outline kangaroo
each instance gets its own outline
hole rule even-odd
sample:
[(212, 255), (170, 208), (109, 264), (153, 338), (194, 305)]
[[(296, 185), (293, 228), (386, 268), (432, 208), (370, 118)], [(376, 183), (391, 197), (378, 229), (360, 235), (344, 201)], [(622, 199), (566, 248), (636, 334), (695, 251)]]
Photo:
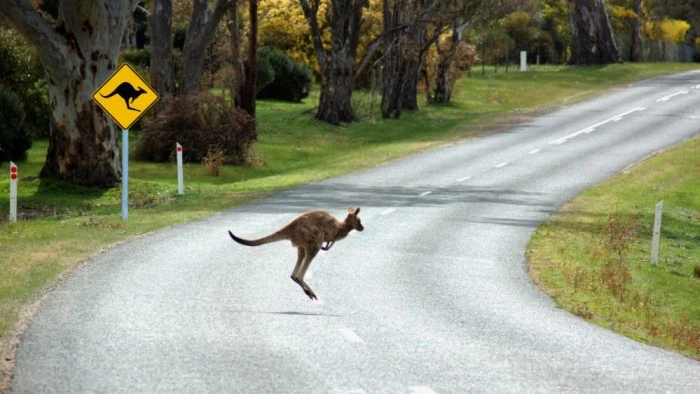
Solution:
[(241, 244), (248, 246), (257, 246), (283, 240), (290, 240), (293, 246), (297, 248), (298, 254), (297, 261), (291, 276), (292, 280), (297, 283), (312, 300), (317, 299), (316, 295), (303, 279), (311, 262), (320, 250), (328, 251), (333, 246), (335, 242), (345, 238), (351, 230), (363, 231), (364, 228), (358, 215), (360, 208), (349, 208), (347, 217), (342, 223), (325, 211), (314, 211), (303, 213), (278, 230), (264, 237), (253, 240), (241, 239), (229, 231), (231, 238)]
[(141, 111), (130, 106), (130, 102), (133, 103), (133, 101), (141, 95), (147, 93), (143, 88), (139, 87), (137, 91), (131, 84), (127, 82), (123, 82), (111, 93), (105, 96), (100, 93), (103, 98), (109, 98), (115, 95), (119, 95), (125, 101), (127, 109), (134, 111), (141, 112)]

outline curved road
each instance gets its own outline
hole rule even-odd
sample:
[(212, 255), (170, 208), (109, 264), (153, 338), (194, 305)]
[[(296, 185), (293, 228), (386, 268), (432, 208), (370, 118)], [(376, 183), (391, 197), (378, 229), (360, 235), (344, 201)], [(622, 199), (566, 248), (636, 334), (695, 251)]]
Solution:
[[(105, 252), (62, 284), (46, 301), (20, 344), (13, 389), (17, 393), (65, 392), (424, 393), (502, 392), (692, 392), (700, 388), (700, 363), (620, 336), (558, 309), (548, 297), (540, 293), (528, 276), (524, 250), (537, 224), (582, 190), (654, 152), (700, 133), (700, 71), (654, 79), (534, 120), (492, 136), (425, 152), (364, 172), (305, 186), (205, 220), (153, 233)], [(350, 236), (316, 258), (306, 279), (322, 301), (314, 304), (289, 277), (297, 254), (286, 241), (250, 249), (230, 241), (227, 228), (244, 237), (264, 236), (306, 209), (324, 209), (342, 217), (349, 206), (360, 206), (365, 231)]]

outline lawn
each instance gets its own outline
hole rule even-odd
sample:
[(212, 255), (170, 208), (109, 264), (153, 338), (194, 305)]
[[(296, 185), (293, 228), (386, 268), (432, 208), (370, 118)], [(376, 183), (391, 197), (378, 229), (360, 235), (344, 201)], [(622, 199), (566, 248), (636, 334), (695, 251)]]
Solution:
[[(530, 244), (528, 253), (532, 278), (564, 308), (588, 320), (643, 342), (675, 350), (693, 358), (700, 359), (700, 153), (700, 136), (688, 142), (657, 155), (582, 193), (538, 229)], [(652, 234), (655, 206), (658, 201), (664, 201), (658, 266), (650, 265)]]

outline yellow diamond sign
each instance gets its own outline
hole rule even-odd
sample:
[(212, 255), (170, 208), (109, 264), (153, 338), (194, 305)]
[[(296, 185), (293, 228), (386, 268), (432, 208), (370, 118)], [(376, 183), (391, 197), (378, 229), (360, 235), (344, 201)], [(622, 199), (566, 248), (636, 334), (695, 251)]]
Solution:
[(94, 101), (98, 103), (123, 130), (128, 130), (159, 98), (158, 94), (127, 64), (125, 63), (114, 72), (95, 92), (92, 97)]

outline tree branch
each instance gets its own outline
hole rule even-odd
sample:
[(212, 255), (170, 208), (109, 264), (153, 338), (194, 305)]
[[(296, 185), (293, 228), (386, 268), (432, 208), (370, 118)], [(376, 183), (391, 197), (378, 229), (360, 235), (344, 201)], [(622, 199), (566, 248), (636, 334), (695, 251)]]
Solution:
[(40, 51), (40, 56), (45, 56), (49, 58), (54, 62), (60, 62), (60, 57), (58, 59), (59, 49), (56, 43), (61, 41), (60, 35), (54, 31), (53, 26), (26, 0), (0, 0), (0, 12), (8, 17), (25, 38)]

